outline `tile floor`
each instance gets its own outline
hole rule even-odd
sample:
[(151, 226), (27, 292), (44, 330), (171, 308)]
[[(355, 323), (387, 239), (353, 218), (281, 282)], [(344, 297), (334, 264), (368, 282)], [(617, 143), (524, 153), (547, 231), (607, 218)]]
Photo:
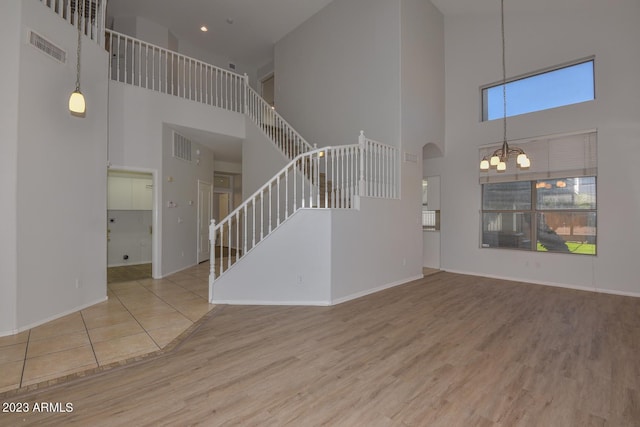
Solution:
[(149, 278), (108, 284), (108, 301), (93, 306), (13, 336), (0, 337), (0, 393), (45, 382), (140, 356), (157, 351), (165, 347), (213, 308), (208, 302), (208, 285), (209, 263), (204, 263), (157, 281)]

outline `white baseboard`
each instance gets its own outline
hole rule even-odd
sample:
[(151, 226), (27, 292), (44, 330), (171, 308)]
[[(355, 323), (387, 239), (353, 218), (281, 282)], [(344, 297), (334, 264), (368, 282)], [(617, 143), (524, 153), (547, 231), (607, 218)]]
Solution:
[(273, 301), (251, 300), (214, 300), (209, 302), (212, 304), (223, 305), (253, 305), (276, 306), (320, 306), (324, 307), (332, 305), (329, 301)]
[(198, 265), (198, 263), (190, 265), (189, 265), (185, 267), (178, 269), (174, 271), (163, 274), (159, 277), (158, 278), (154, 277), (154, 279), (161, 279), (188, 269), (194, 267)]
[(13, 335), (17, 334), (22, 332), (36, 327), (57, 319), (84, 309), (94, 305), (108, 300), (108, 296), (106, 296), (93, 302), (88, 303), (65, 311), (22, 327), (12, 331), (6, 331), (0, 332), (0, 337), (4, 336)]
[(518, 278), (508, 276), (492, 275), (457, 270), (443, 269), (441, 270), (457, 274), (470, 275), (474, 276), (491, 278), (500, 280), (504, 280), (522, 283), (526, 283), (538, 285), (555, 287), (575, 290), (608, 294), (633, 297), (636, 297), (640, 298), (640, 293), (636, 292), (620, 291), (600, 288), (596, 287), (575, 285), (556, 282), (540, 281), (527, 279), (525, 280)]
[(425, 276), (421, 274), (414, 276), (410, 277), (374, 288), (355, 293), (347, 296), (332, 300), (331, 305), (335, 305), (339, 304), (374, 293), (407, 283), (413, 281), (421, 279)]
[(107, 268), (113, 267), (130, 266), (142, 265), (146, 264), (150, 264), (153, 262), (150, 260), (148, 261), (144, 261), (132, 263), (123, 263), (107, 265)]

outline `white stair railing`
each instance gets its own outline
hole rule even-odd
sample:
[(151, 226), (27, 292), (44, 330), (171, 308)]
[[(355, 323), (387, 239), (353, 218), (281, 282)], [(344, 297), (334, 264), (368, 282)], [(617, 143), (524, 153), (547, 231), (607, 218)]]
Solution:
[(398, 149), (367, 139), (361, 132), (359, 144), (320, 148), (298, 155), (268, 182), (219, 223), (212, 221), (210, 226), (211, 260), (210, 285), (267, 237), (271, 233), (296, 212), (301, 209), (349, 209), (358, 207), (358, 196), (389, 198), (397, 198), (398, 190), (397, 166), (391, 163), (398, 160)]
[(111, 30), (106, 30), (107, 38), (107, 47), (111, 55), (110, 76), (112, 80), (144, 88), (240, 113), (244, 112), (246, 83), (243, 76), (198, 60), (125, 35)]
[(280, 149), (291, 160), (299, 154), (310, 151), (314, 148), (270, 105), (252, 88), (249, 85), (247, 80), (246, 85), (246, 91), (247, 95), (245, 113)]
[(379, 142), (366, 138), (362, 130), (359, 137), (359, 144), (363, 153), (360, 159), (361, 181), (360, 195), (364, 197), (389, 198), (399, 198), (399, 150), (395, 147), (383, 144)]
[[(78, 26), (78, 22), (79, 18), (82, 32), (91, 39), (96, 41), (100, 46), (104, 40), (106, 9), (106, 0), (40, 0), (42, 4), (49, 8), (63, 19), (76, 27)], [(82, 3), (83, 16), (79, 16), (77, 4)]]

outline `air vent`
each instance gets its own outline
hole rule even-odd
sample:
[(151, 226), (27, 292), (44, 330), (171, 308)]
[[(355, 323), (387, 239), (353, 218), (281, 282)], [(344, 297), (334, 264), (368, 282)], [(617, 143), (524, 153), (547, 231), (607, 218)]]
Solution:
[(66, 62), (66, 53), (64, 50), (38, 34), (30, 30), (29, 40), (31, 45), (54, 59), (59, 62), (64, 63)]
[(173, 146), (173, 156), (189, 162), (192, 160), (191, 141), (187, 138), (181, 135), (174, 131)]

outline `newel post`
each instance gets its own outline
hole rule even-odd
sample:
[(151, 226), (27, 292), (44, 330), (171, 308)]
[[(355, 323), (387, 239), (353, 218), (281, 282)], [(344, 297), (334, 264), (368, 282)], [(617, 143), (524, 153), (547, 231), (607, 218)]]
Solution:
[(248, 114), (249, 110), (249, 77), (247, 73), (244, 73), (244, 80), (243, 78), (244, 84), (244, 114)]
[(360, 161), (359, 170), (359, 196), (366, 196), (365, 175), (365, 164), (366, 140), (363, 129), (360, 131), (359, 140)]

